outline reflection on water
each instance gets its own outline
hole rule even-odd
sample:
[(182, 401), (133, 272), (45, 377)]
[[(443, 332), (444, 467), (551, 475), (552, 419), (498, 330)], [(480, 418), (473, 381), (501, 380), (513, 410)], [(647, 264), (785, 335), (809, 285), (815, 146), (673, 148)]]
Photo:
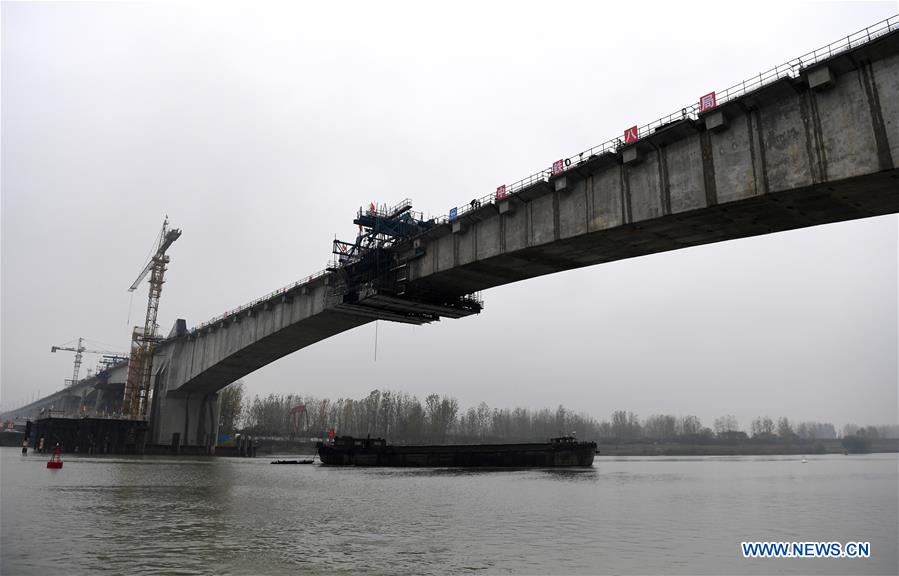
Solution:
[[(22, 457), (15, 448), (0, 450), (1, 574), (112, 572), (134, 574), (359, 573), (436, 573), (482, 571), (490, 573), (897, 573), (897, 455), (813, 457), (804, 465), (796, 457), (600, 458), (588, 469), (365, 469), (312, 466), (270, 466), (267, 460), (99, 457), (68, 457), (63, 471), (46, 470), (42, 456)], [(743, 560), (738, 544), (744, 540), (829, 541), (871, 541), (873, 557), (866, 560)]]
[(589, 468), (563, 469), (542, 469), (535, 471), (540, 475), (558, 481), (585, 482), (596, 482), (599, 478), (599, 470), (595, 467)]

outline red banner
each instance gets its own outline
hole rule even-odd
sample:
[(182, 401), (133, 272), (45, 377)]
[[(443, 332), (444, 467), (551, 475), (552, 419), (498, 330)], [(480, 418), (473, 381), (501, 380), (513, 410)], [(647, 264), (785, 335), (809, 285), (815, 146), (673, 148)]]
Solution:
[(639, 139), (638, 130), (638, 126), (634, 126), (624, 131), (624, 140), (625, 144), (630, 144), (635, 142)]
[(716, 95), (714, 91), (701, 97), (699, 102), (700, 106), (700, 113), (706, 112), (716, 107)]

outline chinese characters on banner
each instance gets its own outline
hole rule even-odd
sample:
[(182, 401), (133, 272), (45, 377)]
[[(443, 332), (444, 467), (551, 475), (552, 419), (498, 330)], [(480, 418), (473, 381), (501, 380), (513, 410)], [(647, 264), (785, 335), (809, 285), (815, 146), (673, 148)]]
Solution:
[(449, 221), (453, 221), (457, 218), (458, 210), (455, 206), (454, 208), (450, 209), (449, 214)]
[(714, 91), (710, 93), (705, 95), (700, 98), (700, 113), (706, 112), (716, 107), (716, 96)]
[(560, 159), (552, 163), (552, 175), (554, 176), (560, 173), (564, 170), (564, 160)]
[(624, 131), (624, 144), (631, 144), (637, 141), (639, 137), (638, 134), (638, 126), (634, 126)]
[(498, 187), (497, 186), (495, 197), (496, 200), (500, 200), (506, 196), (507, 194), (506, 190), (506, 186), (505, 184)]

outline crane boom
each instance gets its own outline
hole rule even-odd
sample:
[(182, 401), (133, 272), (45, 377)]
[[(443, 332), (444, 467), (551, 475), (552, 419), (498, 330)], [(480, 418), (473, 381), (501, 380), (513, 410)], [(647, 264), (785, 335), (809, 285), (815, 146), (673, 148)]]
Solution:
[(150, 273), (148, 303), (144, 327), (134, 327), (127, 380), (124, 391), (123, 412), (132, 419), (144, 419), (148, 408), (153, 351), (158, 340), (156, 320), (165, 271), (170, 258), (165, 252), (181, 236), (181, 229), (168, 229), (168, 217), (166, 216), (159, 234), (155, 253), (151, 257), (149, 261), (129, 290), (134, 291), (142, 280)]
[(123, 356), (122, 352), (112, 351), (94, 350), (88, 349), (83, 346), (83, 338), (79, 338), (77, 346), (75, 347), (51, 346), (51, 353), (54, 353), (58, 351), (68, 351), (75, 352), (72, 381), (71, 379), (71, 386), (78, 382), (78, 378), (84, 352), (85, 353), (101, 354), (106, 355)]
[(141, 282), (153, 266), (153, 259), (151, 258), (148, 262), (146, 266), (128, 290), (130, 293), (136, 290)]
[(168, 221), (167, 217), (163, 224), (162, 230), (158, 238), (155, 254), (151, 257), (142, 271), (127, 291), (132, 292), (136, 290), (141, 282), (154, 266), (155, 261), (159, 258), (163, 257), (165, 253), (172, 243), (180, 237), (181, 233), (180, 229), (167, 230)]
[(62, 351), (68, 351), (77, 352), (98, 354), (107, 355), (116, 355), (120, 356), (124, 354), (119, 351), (95, 350), (83, 348), (62, 347), (58, 346), (51, 346), (51, 352)]

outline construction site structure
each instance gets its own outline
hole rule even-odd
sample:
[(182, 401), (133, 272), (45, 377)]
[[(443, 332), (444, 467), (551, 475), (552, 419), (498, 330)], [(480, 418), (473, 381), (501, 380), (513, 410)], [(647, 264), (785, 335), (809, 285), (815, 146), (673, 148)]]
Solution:
[(435, 227), (434, 219), (424, 220), (421, 213), (413, 212), (411, 200), (406, 199), (394, 206), (378, 205), (372, 202), (366, 210), (360, 207), (354, 222), (360, 229), (354, 244), (334, 239), (334, 253), (337, 257), (337, 265), (351, 264), (360, 260), (371, 251), (389, 248), (398, 240), (414, 236)]
[(328, 302), (337, 309), (373, 318), (413, 324), (421, 324), (436, 321), (441, 317), (457, 318), (481, 312), (482, 303), (477, 295), (435, 293), (413, 288), (408, 283), (408, 267), (410, 260), (422, 256), (424, 251), (413, 249), (410, 256), (401, 256), (395, 248), (401, 244), (414, 242), (416, 238), (427, 234), (437, 226), (434, 218), (425, 219), (420, 212), (412, 211), (412, 200), (406, 199), (393, 206), (370, 204), (367, 208), (360, 208), (353, 222), (359, 227), (355, 243), (333, 240), (334, 263), (329, 267), (333, 280), (329, 285)]
[(87, 353), (92, 354), (99, 354), (103, 355), (100, 362), (105, 368), (126, 358), (124, 354), (115, 351), (97, 350), (89, 349), (84, 347), (84, 338), (78, 338), (77, 346), (73, 347), (59, 346), (51, 346), (51, 354), (60, 351), (68, 351), (75, 352), (73, 372), (72, 380), (65, 380), (66, 386), (71, 386), (79, 381), (79, 373), (83, 358), (83, 354)]
[(133, 419), (146, 419), (149, 400), (153, 353), (156, 345), (160, 339), (158, 335), (157, 316), (165, 271), (170, 259), (166, 252), (173, 242), (181, 236), (181, 229), (169, 229), (167, 215), (155, 245), (155, 251), (144, 268), (129, 289), (129, 293), (135, 291), (143, 279), (149, 274), (149, 294), (144, 326), (135, 326), (133, 331), (128, 371), (123, 400), (123, 411), (126, 416)]
[(303, 433), (307, 432), (308, 428), (308, 415), (306, 405), (302, 403), (296, 405), (290, 410), (288, 415), (289, 421), (289, 434), (290, 438), (296, 437)]

